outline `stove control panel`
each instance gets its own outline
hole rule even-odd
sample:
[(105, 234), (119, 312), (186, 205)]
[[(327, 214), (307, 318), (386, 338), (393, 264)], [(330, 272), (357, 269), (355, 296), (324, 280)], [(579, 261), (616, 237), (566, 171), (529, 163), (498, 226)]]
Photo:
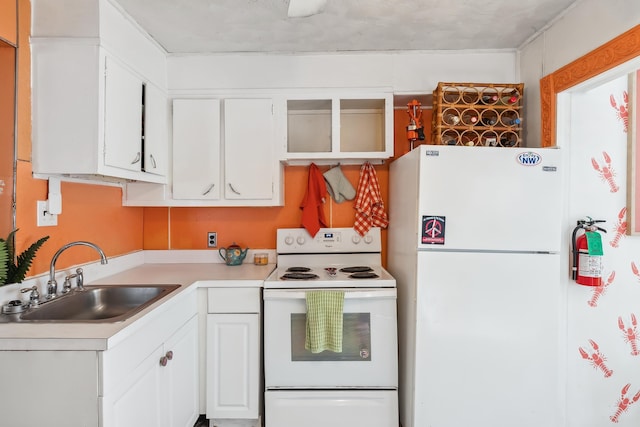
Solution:
[(304, 228), (278, 229), (276, 247), (277, 253), (350, 253), (354, 252), (361, 253), (370, 252), (375, 253), (381, 251), (381, 235), (379, 227), (374, 227), (363, 237), (358, 234), (353, 228), (321, 228), (316, 235), (312, 237)]

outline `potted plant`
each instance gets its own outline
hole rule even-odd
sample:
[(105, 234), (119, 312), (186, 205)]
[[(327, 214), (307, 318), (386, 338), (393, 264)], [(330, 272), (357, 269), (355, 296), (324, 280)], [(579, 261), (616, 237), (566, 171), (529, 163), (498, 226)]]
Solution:
[(0, 286), (13, 283), (21, 283), (25, 277), (39, 248), (43, 245), (45, 241), (49, 239), (49, 235), (41, 238), (32, 244), (24, 251), (16, 257), (14, 237), (18, 229), (11, 231), (6, 239), (0, 239)]

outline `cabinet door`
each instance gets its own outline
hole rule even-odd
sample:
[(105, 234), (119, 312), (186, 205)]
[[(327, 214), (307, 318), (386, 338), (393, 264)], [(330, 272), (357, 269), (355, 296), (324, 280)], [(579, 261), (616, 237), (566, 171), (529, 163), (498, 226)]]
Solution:
[(182, 199), (218, 200), (220, 196), (220, 100), (211, 99), (174, 99), (173, 104), (173, 199)]
[(104, 135), (104, 161), (105, 165), (116, 167), (133, 171), (140, 171), (142, 162), (141, 144), (142, 134), (142, 81), (113, 59), (107, 56), (105, 63)]
[(168, 130), (169, 114), (167, 98), (161, 90), (152, 84), (148, 83), (144, 85), (145, 91), (144, 116), (144, 171), (155, 175), (166, 176), (168, 169)]
[(207, 386), (207, 397), (206, 408), (207, 418), (236, 419), (258, 419), (260, 350), (259, 314), (207, 314), (207, 359), (206, 364)]
[(167, 426), (174, 427), (192, 427), (199, 415), (199, 399), (198, 392), (199, 388), (198, 375), (198, 329), (197, 316), (195, 316), (165, 343), (165, 357), (170, 357), (165, 368), (166, 381), (162, 391), (168, 395), (169, 402), (168, 407)]
[(159, 347), (141, 363), (131, 375), (129, 384), (124, 392), (116, 397), (105, 397), (102, 410), (103, 416), (102, 427), (137, 427), (145, 425), (154, 426), (167, 426), (166, 418), (162, 416), (162, 412), (166, 406), (165, 390), (163, 390), (163, 371), (159, 361), (163, 354), (163, 347)]
[(224, 119), (225, 185), (224, 195), (226, 199), (272, 199), (274, 190), (274, 176), (276, 172), (274, 152), (275, 148), (274, 134), (275, 130), (273, 111), (273, 101), (269, 99), (225, 99), (224, 104)]

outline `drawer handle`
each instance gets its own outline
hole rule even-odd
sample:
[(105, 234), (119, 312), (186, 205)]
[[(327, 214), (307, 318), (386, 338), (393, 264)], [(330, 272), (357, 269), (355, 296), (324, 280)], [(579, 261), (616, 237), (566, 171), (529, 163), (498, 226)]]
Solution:
[(167, 351), (166, 355), (165, 355), (168, 360), (172, 360), (173, 358), (173, 351)]

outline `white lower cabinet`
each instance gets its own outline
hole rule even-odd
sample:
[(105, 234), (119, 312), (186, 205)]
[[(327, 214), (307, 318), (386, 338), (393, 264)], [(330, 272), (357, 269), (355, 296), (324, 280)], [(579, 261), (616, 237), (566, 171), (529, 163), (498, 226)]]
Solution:
[(260, 426), (261, 384), (261, 347), (260, 343), (261, 313), (260, 288), (216, 288), (208, 290), (208, 308), (206, 340), (207, 344), (206, 357), (206, 415), (208, 419), (213, 419), (216, 425), (251, 426)]
[(0, 366), (6, 367), (2, 372), (4, 391), (0, 400), (1, 425), (17, 427), (48, 426), (81, 427), (192, 427), (199, 416), (198, 332), (196, 292), (191, 292), (160, 313), (148, 313), (154, 317), (136, 329), (135, 323), (130, 326), (134, 331), (106, 351), (84, 350), (0, 351)]
[(115, 392), (113, 396), (105, 396), (103, 401), (104, 426), (137, 427), (144, 425), (175, 427), (192, 427), (198, 416), (198, 381), (197, 339), (197, 316), (193, 317), (163, 344), (154, 350), (129, 376), (129, 381), (121, 385), (122, 393)]

